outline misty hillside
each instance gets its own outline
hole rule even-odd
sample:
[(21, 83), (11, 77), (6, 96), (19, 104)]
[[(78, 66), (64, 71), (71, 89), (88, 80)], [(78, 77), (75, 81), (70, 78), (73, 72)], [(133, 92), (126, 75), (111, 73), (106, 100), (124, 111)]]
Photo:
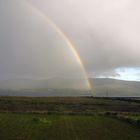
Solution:
[(46, 88), (59, 89), (76, 89), (76, 90), (78, 89), (82, 90), (86, 88), (86, 86), (84, 86), (87, 81), (86, 81), (82, 79), (67, 78), (53, 77), (54, 78), (42, 79), (38, 80), (32, 79), (20, 79), (8, 80), (4, 80), (0, 81), (0, 89), (10, 89), (14, 90), (27, 89), (42, 89)]
[[(80, 90), (80, 79), (72, 80), (66, 78), (62, 80), (63, 79), (57, 78), (51, 78), (53, 79), (41, 80), (26, 80), (20, 79), (8, 81), (1, 81), (0, 84), (0, 95), (28, 96), (87, 96), (91, 96), (91, 93), (88, 92), (82, 89), (82, 87)], [(97, 96), (102, 97), (140, 97), (140, 82), (130, 81), (125, 81), (110, 79), (101, 79), (95, 78), (97, 79), (90, 79), (93, 89), (93, 95), (97, 97)], [(79, 81), (79, 87), (72, 88), (70, 87), (74, 87)], [(61, 88), (62, 86), (63, 84), (63, 88)]]
[(92, 83), (94, 91), (94, 95), (97, 96), (103, 96), (107, 97), (111, 96), (115, 97), (117, 96), (121, 97), (125, 96), (129, 97), (127, 96), (135, 97), (140, 96), (140, 82), (132, 81), (126, 81), (111, 79), (100, 79), (96, 78), (98, 79), (90, 79)]

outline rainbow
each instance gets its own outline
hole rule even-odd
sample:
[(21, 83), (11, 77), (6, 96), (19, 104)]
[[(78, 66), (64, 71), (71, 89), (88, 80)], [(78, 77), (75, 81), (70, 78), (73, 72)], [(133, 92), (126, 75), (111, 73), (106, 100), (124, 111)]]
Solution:
[(70, 49), (76, 59), (76, 60), (80, 67), (83, 73), (85, 81), (86, 81), (86, 85), (90, 92), (91, 90), (92, 92), (92, 87), (89, 79), (88, 78), (85, 68), (84, 64), (81, 59), (80, 56), (72, 42), (70, 40), (62, 30), (62, 29), (59, 28), (46, 14), (44, 14), (38, 9), (30, 3), (26, 1), (25, 1), (27, 5), (28, 6), (37, 12), (41, 17), (45, 19), (48, 24), (59, 34), (66, 43), (67, 45)]

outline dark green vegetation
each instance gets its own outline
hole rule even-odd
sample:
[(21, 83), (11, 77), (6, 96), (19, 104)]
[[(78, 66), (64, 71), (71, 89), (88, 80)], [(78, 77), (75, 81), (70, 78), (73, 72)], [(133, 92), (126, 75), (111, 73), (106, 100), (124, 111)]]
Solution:
[(0, 139), (3, 140), (138, 140), (140, 137), (140, 131), (139, 129), (124, 122), (122, 122), (118, 120), (106, 117), (100, 116), (83, 116), (75, 115), (77, 116), (57, 115), (51, 115), (53, 116), (48, 115), (22, 114), (15, 114), (7, 113), (9, 114), (3, 113), (5, 114), (0, 114)]
[(128, 100), (112, 98), (102, 98), (82, 97), (61, 97), (35, 98), (14, 97), (0, 97), (0, 111), (3, 112), (23, 112), (21, 113), (30, 112), (49, 113), (88, 113), (90, 114), (98, 112), (105, 112), (109, 111), (122, 112), (133, 112), (135, 113), (140, 112), (140, 100)]
[(0, 97), (0, 140), (138, 140), (140, 137), (140, 130), (139, 126), (133, 124), (133, 122), (137, 122), (126, 118), (127, 117), (134, 119), (138, 121), (140, 116), (140, 103), (139, 99), (119, 98), (104, 98), (82, 97), (60, 97), (36, 98), (14, 97)]

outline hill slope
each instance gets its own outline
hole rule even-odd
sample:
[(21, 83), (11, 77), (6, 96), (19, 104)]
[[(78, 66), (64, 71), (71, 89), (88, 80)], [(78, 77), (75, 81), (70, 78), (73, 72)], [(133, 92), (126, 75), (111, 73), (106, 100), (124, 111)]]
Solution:
[(116, 97), (120, 96), (118, 97), (123, 97), (125, 96), (130, 97), (128, 96), (133, 97), (131, 96), (136, 97), (140, 97), (140, 82), (132, 81), (126, 81), (111, 79), (90, 79), (92, 83), (94, 90), (94, 95), (97, 96), (102, 96), (109, 97), (111, 96)]
[[(80, 79), (71, 80), (69, 79), (65, 79), (53, 78), (55, 79), (39, 80), (24, 80), (20, 79), (11, 81), (0, 81), (0, 95), (21, 96), (92, 96), (90, 95), (92, 94), (87, 91), (82, 89), (82, 86), (80, 90)], [(126, 81), (110, 79), (101, 79), (95, 78), (97, 79), (90, 79), (92, 87), (93, 87), (93, 94), (94, 96), (105, 97), (140, 97), (140, 82), (130, 81)], [(70, 86), (74, 87), (75, 83), (79, 83), (79, 86), (74, 89), (69, 87), (72, 87)], [(62, 87), (62, 84), (64, 88), (59, 88)], [(64, 82), (59, 82), (59, 81), (63, 81)], [(75, 82), (74, 84), (74, 82), (71, 81), (75, 81)]]

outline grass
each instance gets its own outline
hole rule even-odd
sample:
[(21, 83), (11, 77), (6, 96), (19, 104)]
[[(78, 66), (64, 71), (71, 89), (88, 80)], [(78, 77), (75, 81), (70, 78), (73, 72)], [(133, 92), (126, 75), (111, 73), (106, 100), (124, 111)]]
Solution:
[(107, 111), (126, 112), (140, 112), (139, 106), (140, 108), (140, 102), (137, 103), (132, 101), (126, 101), (114, 99), (95, 98), (85, 97), (58, 97), (38, 98), (33, 98), (13, 97), (0, 97), (0, 111), (3, 112), (7, 112), (5, 111), (12, 112), (56, 112), (63, 113), (67, 112), (71, 112), (75, 113), (80, 112), (84, 113), (87, 112), (102, 112)]
[(135, 120), (140, 120), (140, 116), (136, 115), (131, 116), (133, 115), (129, 116), (131, 115), (127, 116), (127, 117), (132, 119)]
[[(37, 98), (15, 97), (0, 97), (0, 140), (136, 140), (140, 139), (140, 129), (125, 119), (118, 119), (119, 116), (129, 116), (133, 120), (139, 119), (140, 113), (139, 106), (140, 108), (140, 102), (132, 100), (104, 98), (79, 97), (59, 97)], [(116, 114), (112, 117), (106, 114)]]
[(82, 116), (76, 115), (72, 116), (66, 115), (52, 115), (22, 114), (4, 113), (0, 113), (0, 140), (138, 140), (140, 137), (140, 130), (132, 125), (130, 125), (122, 121), (120, 121), (116, 119), (111, 118), (102, 116)]

